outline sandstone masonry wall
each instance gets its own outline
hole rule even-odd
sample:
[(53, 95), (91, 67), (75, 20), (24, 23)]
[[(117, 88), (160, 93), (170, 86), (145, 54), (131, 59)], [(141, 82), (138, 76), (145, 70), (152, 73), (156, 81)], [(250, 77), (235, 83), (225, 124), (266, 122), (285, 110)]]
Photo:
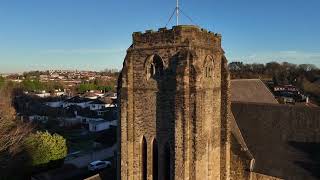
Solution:
[[(230, 166), (230, 147), (228, 117), (230, 104), (228, 93), (228, 75), (224, 53), (221, 47), (221, 36), (193, 26), (177, 26), (169, 30), (163, 28), (156, 32), (133, 33), (133, 42), (127, 53), (119, 81), (120, 113), (119, 134), (121, 141), (119, 145), (120, 150), (119, 159), (119, 179), (155, 179), (156, 173), (159, 180), (168, 179), (188, 179), (192, 180), (221, 179), (228, 179)], [(146, 139), (147, 157), (143, 156), (143, 139)], [(146, 157), (147, 164), (142, 163)], [(157, 155), (153, 150), (157, 148)], [(146, 166), (147, 172), (143, 173)]]

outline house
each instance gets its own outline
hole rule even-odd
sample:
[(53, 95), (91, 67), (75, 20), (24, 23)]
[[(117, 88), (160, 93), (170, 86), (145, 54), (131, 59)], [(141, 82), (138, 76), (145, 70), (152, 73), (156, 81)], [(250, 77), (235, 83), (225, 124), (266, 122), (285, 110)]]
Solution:
[(283, 103), (284, 104), (295, 104), (295, 99), (293, 97), (287, 96), (282, 96), (280, 97), (279, 98), (279, 102)]
[(47, 81), (48, 79), (48, 75), (40, 75), (39, 78), (43, 81)]
[(105, 109), (101, 110), (98, 110), (97, 113), (98, 116), (102, 116), (108, 111)]
[(80, 120), (83, 124), (88, 124), (90, 120), (91, 121), (99, 121), (104, 120), (111, 121), (116, 120), (118, 119), (118, 115), (117, 108), (115, 107), (111, 108), (106, 108), (103, 110), (93, 111), (86, 109), (84, 109), (78, 112), (75, 112), (76, 116), (76, 118)]
[(48, 120), (48, 116), (33, 115), (32, 115), (30, 116), (29, 117), (29, 121), (32, 122), (37, 122), (46, 123)]
[(112, 99), (117, 99), (117, 93), (109, 92), (110, 93), (106, 93), (105, 96), (106, 97), (108, 97)]
[(277, 91), (285, 91), (290, 92), (299, 93), (298, 87), (297, 89), (295, 86), (291, 85), (278, 85), (280, 86), (275, 86), (274, 89), (275, 93)]
[(79, 125), (81, 124), (81, 120), (75, 117), (63, 117), (59, 118), (60, 120), (60, 126), (69, 127)]
[(84, 94), (83, 97), (89, 99), (93, 100), (98, 98), (98, 96), (94, 93), (88, 92)]
[(98, 90), (92, 90), (90, 91), (85, 93), (83, 97), (90, 99), (95, 99), (99, 98), (104, 97), (105, 94), (101, 92), (103, 91)]
[(89, 121), (89, 131), (92, 132), (97, 132), (105, 130), (110, 128), (111, 125), (114, 126), (118, 125), (117, 124), (117, 120), (110, 121), (104, 120), (97, 121), (91, 120), (93, 121)]
[(90, 110), (96, 111), (97, 110), (105, 109), (106, 108), (108, 104), (107, 104), (99, 99), (97, 99), (89, 103), (89, 106)]
[(42, 91), (39, 93), (35, 93), (35, 95), (42, 98), (49, 97), (51, 96), (51, 94), (46, 92), (47, 91), (42, 90), (44, 91)]
[(109, 126), (109, 122), (105, 120), (97, 121), (91, 120), (93, 121), (89, 121), (89, 131), (92, 132), (97, 132), (102, 131), (108, 129), (110, 125)]
[(15, 79), (11, 80), (11, 81), (19, 83), (20, 83), (24, 80), (18, 79)]
[(117, 107), (117, 98), (113, 96), (107, 96), (100, 99), (104, 100), (102, 101), (105, 102), (107, 108), (110, 107), (110, 108), (115, 107)]
[(62, 92), (59, 88), (59, 90), (54, 90), (53, 95), (56, 96), (63, 96), (67, 94), (63, 91)]
[(290, 85), (283, 85), (285, 86), (280, 86), (274, 87), (274, 93), (278, 100), (279, 98), (280, 102), (287, 104), (287, 103), (292, 104), (296, 103), (297, 102), (304, 102), (308, 103), (308, 97), (302, 93), (301, 93), (299, 89), (294, 86)]
[(54, 101), (52, 102), (46, 102), (45, 104), (50, 107), (55, 108), (63, 107), (63, 101)]
[(78, 119), (78, 121), (79, 121), (83, 124), (89, 124), (90, 121), (101, 121), (105, 120), (105, 119), (98, 117), (94, 117), (82, 116), (78, 115), (77, 114), (76, 119)]
[(278, 104), (278, 101), (283, 104), (294, 104), (297, 102), (308, 102), (308, 97), (302, 94), (295, 86), (290, 85), (276, 86), (273, 90), (273, 94), (269, 89), (261, 80), (257, 79), (236, 79), (231, 81), (231, 102), (240, 102), (261, 103), (265, 103)]
[(98, 96), (99, 97), (103, 97), (104, 95), (104, 93), (100, 90), (91, 90), (93, 91), (89, 91), (91, 92)]
[(88, 107), (90, 102), (92, 102), (92, 100), (90, 99), (84, 98), (78, 97), (80, 96), (77, 96), (73, 97), (63, 102), (63, 108), (65, 108), (73, 105), (78, 106), (80, 106), (82, 108), (86, 108)]

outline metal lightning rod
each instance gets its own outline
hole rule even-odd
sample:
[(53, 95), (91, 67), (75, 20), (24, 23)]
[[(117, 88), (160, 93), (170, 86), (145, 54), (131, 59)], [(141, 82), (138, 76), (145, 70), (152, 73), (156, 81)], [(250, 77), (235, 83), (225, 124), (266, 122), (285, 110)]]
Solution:
[(176, 0), (176, 24), (178, 27), (179, 23), (179, 0)]

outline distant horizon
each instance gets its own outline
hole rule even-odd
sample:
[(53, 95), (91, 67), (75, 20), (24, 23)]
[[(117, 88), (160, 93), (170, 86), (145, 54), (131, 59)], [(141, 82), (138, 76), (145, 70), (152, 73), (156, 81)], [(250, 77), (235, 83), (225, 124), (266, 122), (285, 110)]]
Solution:
[[(92, 69), (45, 69), (39, 70), (41, 69), (28, 70), (17, 72), (1, 72), (0, 70), (0, 75), (20, 74), (37, 71), (41, 72), (50, 71), (77, 71), (81, 72), (86, 71), (98, 72), (102, 72), (106, 70), (115, 70), (119, 72), (123, 68), (110, 68), (106, 67), (106, 68), (96, 70)], [(253, 62), (249, 62), (238, 60), (234, 60), (236, 61), (228, 61), (228, 63), (235, 62), (243, 62), (245, 64), (264, 64), (271, 62), (276, 62), (280, 64), (285, 62), (297, 65), (306, 64), (310, 64), (312, 63), (293, 63), (286, 61), (268, 61), (264, 63), (257, 62), (251, 61)], [(320, 66), (316, 65), (318, 64), (312, 64), (314, 65), (319, 69), (320, 69)]]
[(15, 72), (1, 72), (0, 70), (0, 75), (18, 74), (28, 73), (29, 72), (35, 72), (37, 71), (41, 72), (52, 71), (70, 71), (87, 72), (103, 72), (107, 69), (110, 70), (114, 70), (118, 72), (122, 69), (113, 68), (109, 69), (110, 68), (106, 68), (104, 69), (98, 70), (86, 69), (88, 70), (82, 69), (50, 69), (36, 70), (38, 69), (25, 71)]
[[(106, 68), (121, 69), (127, 48), (131, 45), (133, 32), (151, 29), (156, 30), (165, 26), (175, 6), (175, 0), (156, 0), (152, 1), (142, 0), (138, 2), (127, 0), (122, 1), (80, 0), (63, 0), (47, 1), (31, 0), (27, 1), (12, 0), (0, 2), (0, 21), (2, 25), (0, 33), (0, 72), (5, 73), (52, 69), (77, 69), (101, 71)], [(310, 0), (306, 3), (301, 1), (281, 0), (258, 1), (250, 0), (245, 2), (231, 0), (219, 1), (204, 0), (196, 1), (187, 0), (181, 2), (181, 7), (191, 20), (185, 16), (180, 17), (181, 24), (194, 24), (213, 32), (222, 34), (222, 43), (227, 59), (231, 62), (236, 61), (263, 63), (271, 61), (287, 62), (297, 64), (313, 64), (320, 68), (320, 25), (318, 21), (320, 17), (320, 0)], [(168, 29), (175, 25), (174, 17), (167, 26)]]

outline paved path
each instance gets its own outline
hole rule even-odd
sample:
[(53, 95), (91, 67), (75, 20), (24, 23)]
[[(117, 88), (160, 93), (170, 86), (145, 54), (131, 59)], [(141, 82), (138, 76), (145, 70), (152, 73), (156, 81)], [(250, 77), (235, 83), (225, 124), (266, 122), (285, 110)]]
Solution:
[(117, 146), (116, 144), (112, 146), (112, 147), (96, 151), (89, 153), (86, 154), (81, 156), (74, 159), (65, 161), (65, 164), (70, 164), (74, 165), (79, 168), (87, 167), (88, 164), (93, 161), (97, 160), (101, 160), (109, 158), (113, 156)]

